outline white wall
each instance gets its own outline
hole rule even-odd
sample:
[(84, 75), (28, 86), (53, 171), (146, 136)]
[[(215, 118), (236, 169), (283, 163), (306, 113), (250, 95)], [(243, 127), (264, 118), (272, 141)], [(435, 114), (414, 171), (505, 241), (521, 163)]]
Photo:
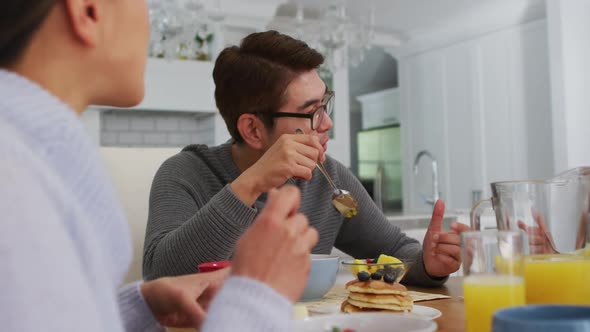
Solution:
[(150, 58), (147, 63), (145, 78), (145, 99), (135, 108), (140, 108), (150, 110), (166, 110), (196, 112), (203, 112), (216, 113), (216, 108), (214, 97), (214, 85), (212, 74), (214, 65), (213, 62), (198, 61), (168, 60)]
[(560, 172), (577, 166), (590, 165), (590, 152), (587, 145), (590, 140), (590, 94), (588, 90), (590, 86), (590, 0), (570, 0), (564, 1), (546, 0), (547, 10), (548, 32), (550, 50), (551, 90), (553, 113), (553, 147), (556, 154), (553, 161), (556, 172)]
[(100, 110), (91, 107), (81, 114), (81, 119), (86, 131), (93, 143), (95, 143), (97, 146), (100, 145), (101, 127)]
[(100, 152), (113, 183), (128, 222), (133, 242), (133, 259), (125, 281), (129, 282), (143, 278), (141, 273), (144, 241), (149, 207), (149, 194), (153, 178), (160, 165), (169, 157), (179, 152), (179, 148), (100, 148)]
[(547, 176), (553, 175), (553, 162), (547, 52), (546, 21), (540, 20), (494, 32), (473, 39), (405, 57), (399, 60), (401, 77), (400, 82), (402, 105), (401, 121), (404, 168), (404, 211), (409, 212), (428, 212), (432, 208), (421, 200), (420, 194), (432, 195), (430, 163), (425, 160), (420, 164), (418, 177), (413, 174), (412, 167), (416, 155), (420, 150), (427, 149), (437, 157), (439, 169), (439, 188), (450, 209), (465, 209), (471, 206), (472, 190), (479, 190), (486, 196), (490, 195), (489, 182)]
[(351, 166), (350, 129), (349, 94), (349, 83), (348, 68), (340, 68), (333, 73), (333, 88), (335, 92), (334, 125), (334, 138), (329, 141), (327, 153), (347, 167)]

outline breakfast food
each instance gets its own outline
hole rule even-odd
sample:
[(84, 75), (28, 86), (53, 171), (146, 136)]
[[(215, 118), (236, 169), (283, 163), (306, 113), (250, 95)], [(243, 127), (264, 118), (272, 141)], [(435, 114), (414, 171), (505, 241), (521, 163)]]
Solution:
[(395, 257), (382, 254), (376, 259), (356, 259), (350, 264), (351, 270), (357, 278), (351, 281), (346, 284), (346, 289), (350, 292), (348, 298), (341, 304), (341, 311), (349, 313), (355, 312), (370, 311), (400, 312), (411, 311), (413, 307), (413, 301), (405, 287), (399, 283), (407, 268), (401, 260)]
[(405, 269), (403, 262), (397, 258), (389, 255), (381, 254), (378, 258), (374, 259), (370, 258), (362, 259), (354, 259), (351, 265), (351, 272), (355, 275), (362, 271), (366, 271), (370, 274), (376, 272), (381, 269), (389, 267), (391, 268), (395, 267), (397, 270), (402, 271)]
[(368, 271), (360, 271), (357, 275), (357, 279), (351, 281), (346, 284), (345, 288), (350, 292), (348, 298), (341, 304), (341, 311), (349, 313), (355, 312), (370, 311), (400, 312), (411, 311), (413, 307), (413, 300), (409, 295), (405, 286), (394, 282), (396, 278), (392, 278), (390, 274), (385, 273), (385, 276), (390, 275), (386, 280), (381, 271), (373, 272), (368, 279)]
[(355, 332), (357, 331), (349, 328), (343, 328), (343, 329), (339, 327), (332, 327), (326, 331), (329, 332)]

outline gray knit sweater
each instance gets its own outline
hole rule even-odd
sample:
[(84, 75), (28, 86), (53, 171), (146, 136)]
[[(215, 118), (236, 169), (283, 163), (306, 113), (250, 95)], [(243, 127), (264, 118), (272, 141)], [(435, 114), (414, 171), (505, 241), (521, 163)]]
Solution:
[[(188, 274), (196, 271), (198, 263), (231, 259), (237, 240), (253, 222), (259, 210), (265, 205), (266, 194), (261, 195), (253, 207), (247, 206), (235, 196), (228, 185), (239, 176), (240, 172), (232, 158), (230, 142), (219, 146), (190, 145), (164, 162), (156, 174), (151, 188), (149, 214), (144, 251), (143, 270), (145, 279), (153, 279), (162, 276)], [(311, 225), (318, 230), (320, 238), (318, 243), (312, 253), (327, 254), (335, 247), (352, 256), (360, 258), (376, 257), (383, 252), (401, 258), (410, 258), (417, 261), (404, 280), (414, 285), (433, 286), (442, 284), (447, 279), (431, 278), (425, 273), (420, 243), (404, 235), (398, 227), (389, 222), (376, 206), (360, 183), (348, 169), (328, 156), (324, 165), (338, 187), (349, 190), (359, 203), (358, 215), (350, 219), (342, 217), (331, 203), (332, 190), (320, 171), (315, 169), (311, 181), (291, 180), (287, 182), (300, 187), (302, 198), (300, 212), (307, 216)]]

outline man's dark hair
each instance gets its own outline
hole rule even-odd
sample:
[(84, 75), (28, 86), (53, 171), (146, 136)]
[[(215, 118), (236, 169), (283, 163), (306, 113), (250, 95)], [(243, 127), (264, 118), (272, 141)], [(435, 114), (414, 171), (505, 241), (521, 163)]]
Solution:
[[(287, 87), (294, 78), (304, 72), (316, 69), (323, 63), (324, 57), (317, 51), (309, 47), (306, 43), (275, 31), (268, 31), (251, 34), (244, 38), (239, 46), (228, 47), (222, 51), (216, 61), (213, 76), (215, 84), (215, 96), (216, 104), (224, 120), (231, 135), (236, 142), (244, 142), (237, 128), (237, 123), (240, 116), (246, 113), (262, 114), (278, 110), (285, 102), (285, 92)], [(269, 117), (261, 116), (266, 126), (272, 128), (273, 120)]]

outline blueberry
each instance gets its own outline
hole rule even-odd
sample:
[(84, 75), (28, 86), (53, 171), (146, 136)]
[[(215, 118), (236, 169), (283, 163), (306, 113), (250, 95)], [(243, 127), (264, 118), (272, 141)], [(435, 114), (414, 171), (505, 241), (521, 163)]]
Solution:
[(364, 281), (369, 280), (370, 276), (370, 274), (366, 271), (361, 271), (357, 273), (357, 277), (359, 281)]
[(383, 278), (386, 283), (394, 283), (396, 279), (396, 278), (395, 274), (387, 273), (389, 274), (385, 274)]
[(384, 274), (391, 274), (395, 276), (399, 275), (401, 271), (399, 270), (401, 269), (393, 268), (389, 268), (391, 269), (386, 269)]
[(372, 278), (370, 279), (377, 280), (381, 280), (383, 276), (382, 273), (378, 272), (373, 272), (375, 273), (372, 273), (370, 277)]
[(395, 269), (392, 265), (386, 265), (384, 269), (384, 272), (387, 273), (391, 273), (396, 271), (396, 267)]

